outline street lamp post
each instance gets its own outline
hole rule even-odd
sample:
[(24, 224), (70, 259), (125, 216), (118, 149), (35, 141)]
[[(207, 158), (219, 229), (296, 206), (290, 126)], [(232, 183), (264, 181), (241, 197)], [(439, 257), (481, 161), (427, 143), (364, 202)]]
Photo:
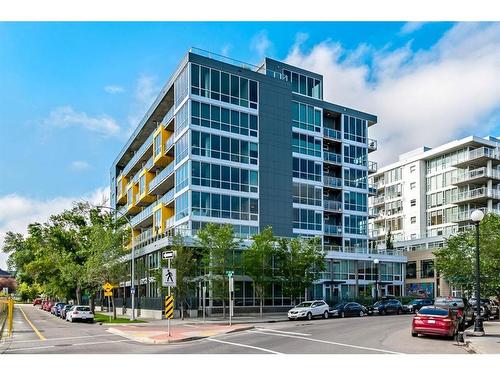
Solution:
[[(131, 240), (131, 311), (132, 309), (131, 316), (131, 321), (135, 321), (135, 288), (134, 284), (135, 274), (135, 260), (134, 237), (132, 233)], [(100, 205), (96, 208), (102, 208), (112, 210), (116, 215), (117, 209), (107, 206)], [(130, 227), (132, 231), (132, 225), (129, 219), (126, 215), (122, 215), (127, 221)], [(125, 294), (124, 297), (125, 299)]]
[(480, 234), (479, 229), (480, 221), (483, 219), (484, 215), (483, 211), (476, 209), (471, 213), (470, 218), (474, 223), (476, 228), (476, 284), (475, 288), (476, 310), (476, 314), (474, 328), (474, 336), (483, 336), (485, 333), (483, 328), (483, 324), (480, 313), (480, 309), (481, 305), (480, 301), (480, 250), (479, 245), (480, 243), (479, 238)]
[(375, 301), (379, 300), (378, 299), (378, 287), (379, 275), (379, 271), (378, 269), (379, 259), (377, 258), (373, 260), (373, 261), (375, 265), (376, 273), (375, 290)]

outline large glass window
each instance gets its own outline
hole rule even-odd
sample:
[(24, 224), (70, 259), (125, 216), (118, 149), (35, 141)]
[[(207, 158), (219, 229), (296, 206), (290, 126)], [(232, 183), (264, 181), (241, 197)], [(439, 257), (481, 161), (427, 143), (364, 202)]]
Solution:
[(299, 102), (293, 101), (292, 104), (292, 126), (298, 128), (311, 131), (317, 132), (321, 132), (321, 109)]
[[(245, 225), (232, 225), (235, 236), (239, 238), (246, 239), (250, 238), (254, 235), (258, 233), (259, 229), (257, 226)], [(198, 230), (204, 228), (208, 223), (204, 222), (194, 221), (192, 223), (193, 235), (195, 235)]]
[(364, 216), (346, 215), (344, 217), (344, 229), (345, 233), (352, 234), (367, 235), (367, 217)]
[(188, 191), (187, 191), (175, 199), (175, 209), (176, 213), (175, 217), (177, 221), (189, 215), (189, 202)]
[(192, 130), (192, 151), (193, 155), (197, 155), (247, 164), (258, 165), (258, 145), (255, 143), (227, 137)]
[(176, 170), (175, 174), (176, 188), (176, 192), (178, 192), (187, 186), (188, 186), (189, 180), (189, 163), (187, 162), (180, 167)]
[(188, 103), (186, 102), (177, 112), (175, 116), (175, 136), (179, 135), (182, 131), (184, 129), (188, 126), (189, 110)]
[(293, 210), (293, 228), (298, 229), (310, 230), (321, 231), (322, 227), (322, 219), (323, 215), (322, 212), (312, 210), (295, 208)]
[(322, 196), (322, 188), (318, 186), (311, 185), (302, 183), (297, 183), (293, 182), (293, 202), (301, 204), (317, 206), (321, 206)]
[(298, 158), (293, 158), (293, 177), (310, 180), (317, 181), (321, 181), (321, 177), (322, 163), (320, 163), (309, 160)]
[(189, 85), (188, 80), (188, 71), (187, 67), (183, 69), (183, 70), (179, 75), (176, 80), (174, 84), (174, 102), (176, 107), (180, 105), (180, 104), (186, 97), (188, 93), (188, 89)]
[(346, 186), (354, 187), (355, 188), (366, 189), (367, 185), (367, 171), (354, 168), (344, 168), (344, 182)]
[(258, 200), (251, 198), (226, 195), (222, 194), (192, 191), (192, 211), (194, 216), (202, 216), (240, 220), (258, 221)]
[(367, 210), (367, 194), (356, 192), (348, 191), (344, 191), (344, 205), (346, 210), (366, 212)]
[(297, 93), (318, 99), (322, 99), (321, 90), (321, 81), (312, 77), (311, 77), (284, 69), (283, 72), (284, 76), (286, 76), (288, 81), (292, 82), (292, 91)]
[(188, 155), (189, 145), (189, 132), (187, 132), (177, 141), (175, 149), (175, 157), (177, 162), (179, 162)]
[(357, 165), (367, 166), (367, 149), (365, 148), (352, 145), (344, 145), (344, 162)]
[(193, 161), (192, 164), (192, 181), (193, 185), (204, 186), (231, 190), (258, 193), (258, 172), (256, 171), (203, 162)]
[(257, 137), (258, 133), (258, 120), (257, 116), (250, 114), (203, 103), (192, 101), (191, 120), (192, 124), (242, 135)]
[(362, 143), (367, 143), (367, 121), (363, 120), (350, 116), (344, 116), (344, 137), (350, 140)]
[(292, 140), (292, 151), (303, 154), (312, 156), (321, 157), (322, 140), (309, 135), (301, 134), (294, 132)]
[(191, 91), (193, 95), (197, 95), (248, 108), (257, 109), (258, 99), (258, 85), (256, 81), (245, 78), (206, 67), (191, 63)]

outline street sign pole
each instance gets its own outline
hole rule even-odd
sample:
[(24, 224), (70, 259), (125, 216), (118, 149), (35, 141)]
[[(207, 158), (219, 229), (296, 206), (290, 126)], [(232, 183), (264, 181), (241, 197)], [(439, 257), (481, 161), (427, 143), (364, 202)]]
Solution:
[[(168, 334), (169, 338), (171, 336), (170, 325), (170, 318), (167, 319)], [(171, 258), (168, 258), (168, 267), (170, 270), (171, 266)], [(168, 295), (171, 296), (171, 288), (172, 287), (168, 286)]]
[(206, 300), (206, 285), (203, 285), (202, 293), (202, 297), (203, 315), (203, 323), (207, 322), (205, 321), (206, 307), (205, 308)]
[[(111, 298), (112, 297), (108, 296), (108, 313), (110, 313), (110, 300)], [(111, 313), (109, 316), (109, 321), (111, 324)]]

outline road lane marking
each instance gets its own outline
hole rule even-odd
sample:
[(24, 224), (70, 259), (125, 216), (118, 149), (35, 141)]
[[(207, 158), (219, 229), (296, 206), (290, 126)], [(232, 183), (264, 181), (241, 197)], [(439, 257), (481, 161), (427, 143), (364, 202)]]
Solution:
[(276, 330), (261, 328), (256, 328), (256, 330), (262, 331), (279, 333), (295, 335), (304, 336), (311, 336), (311, 334), (295, 332), (285, 331)]
[[(84, 338), (103, 337), (113, 337), (116, 335), (110, 334), (104, 334), (102, 335), (89, 335), (83, 336), (67, 337), (53, 338), (45, 339), (45, 341), (52, 341), (63, 340), (80, 339)], [(30, 342), (39, 341), (40, 340), (16, 340), (15, 343), (26, 343)]]
[(42, 341), (47, 339), (38, 331), (38, 330), (28, 318), (22, 308), (19, 306), (18, 308), (20, 309), (25, 319), (31, 327), (33, 330), (38, 336)]
[[(35, 350), (53, 348), (57, 347), (57, 345), (42, 345), (42, 346), (19, 348), (9, 349), (5, 350), (5, 353), (9, 352), (18, 351)], [(119, 342), (132, 341), (127, 339), (123, 339), (121, 340), (109, 341), (97, 342), (85, 343), (81, 343), (65, 345), (64, 347), (77, 346), (91, 345), (104, 344), (121, 343)]]
[(285, 354), (283, 353), (282, 353), (267, 349), (259, 347), (248, 345), (237, 343), (219, 340), (212, 338), (208, 338), (205, 340), (221, 343), (236, 346), (244, 347), (271, 353), (274, 354)]
[(405, 353), (386, 350), (373, 348), (354, 345), (323, 340), (315, 339), (307, 337), (296, 336), (290, 335), (270, 333), (259, 331), (245, 331), (251, 333), (255, 333), (267, 335), (279, 336), (298, 339), (327, 344), (352, 348), (360, 349), (364, 350), (380, 352), (390, 354), (405, 354)]

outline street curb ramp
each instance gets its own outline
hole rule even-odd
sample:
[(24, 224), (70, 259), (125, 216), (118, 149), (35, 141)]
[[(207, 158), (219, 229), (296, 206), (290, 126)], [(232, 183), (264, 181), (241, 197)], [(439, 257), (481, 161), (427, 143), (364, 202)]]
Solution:
[[(135, 337), (132, 335), (127, 334), (122, 331), (115, 328), (108, 328), (106, 331), (113, 334), (129, 339), (129, 340), (146, 344), (158, 345), (163, 344), (170, 344), (186, 342), (199, 340), (213, 336), (209, 336), (211, 335), (205, 336), (195, 336), (178, 339), (167, 339), (159, 340), (151, 339), (147, 337)], [(224, 334), (228, 334), (233, 333), (240, 332), (256, 328), (253, 326), (248, 326), (246, 327), (236, 328), (230, 331), (225, 332)]]

